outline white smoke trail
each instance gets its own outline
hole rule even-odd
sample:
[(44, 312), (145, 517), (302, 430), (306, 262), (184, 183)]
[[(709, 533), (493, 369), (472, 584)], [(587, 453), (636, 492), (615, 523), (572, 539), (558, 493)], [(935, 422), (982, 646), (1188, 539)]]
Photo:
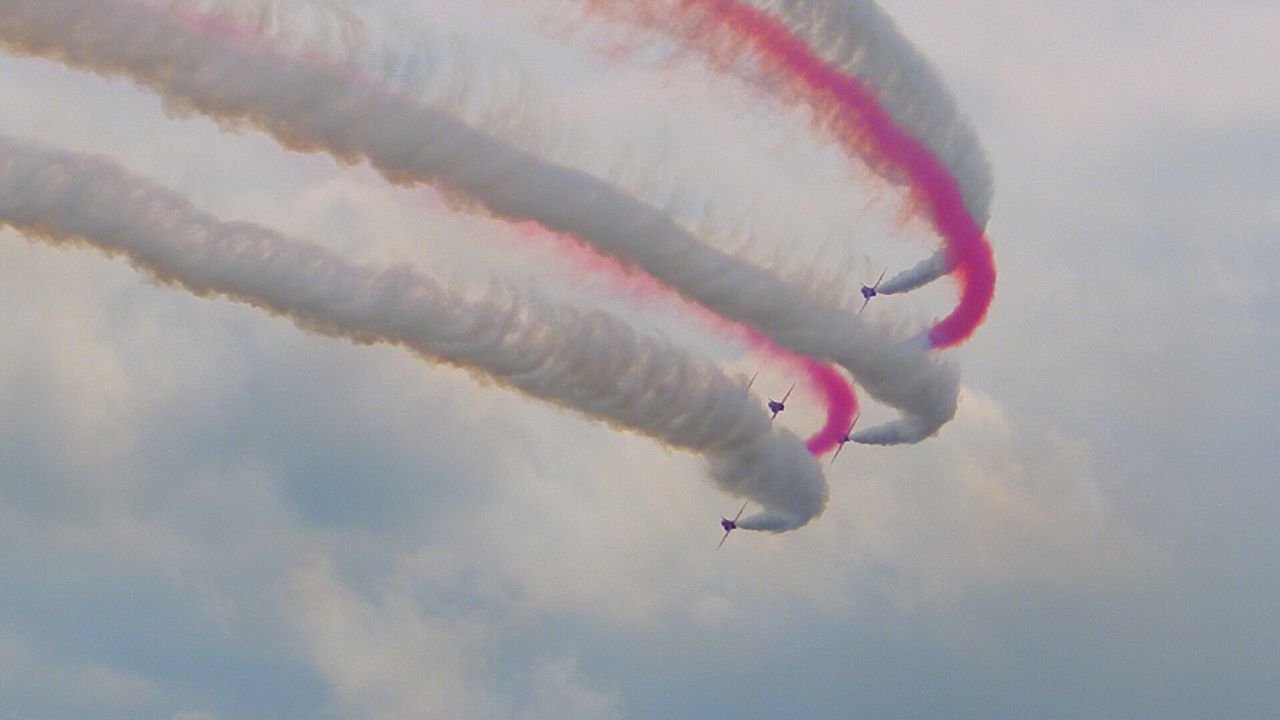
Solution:
[[(835, 70), (858, 79), (859, 83), (870, 89), (899, 126), (923, 142), (957, 181), (966, 207), (981, 227), (986, 225), (994, 192), (991, 166), (973, 128), (961, 114), (946, 87), (928, 61), (901, 32), (892, 18), (872, 0), (733, 0), (729, 3), (710, 0), (648, 0), (640, 4), (631, 0), (559, 0), (592, 9), (605, 8), (610, 12), (605, 17), (625, 18), (647, 26), (673, 30), (687, 42), (702, 43), (715, 29), (701, 26), (706, 19), (701, 14), (714, 15), (729, 4), (756, 7), (776, 19)], [(790, 89), (771, 87), (772, 82), (787, 82), (787, 77), (759, 73), (749, 62), (730, 64), (722, 54), (716, 54), (717, 65), (752, 83), (786, 96)], [(886, 179), (901, 184), (908, 181), (892, 168), (874, 162), (872, 169), (886, 174)], [(592, 12), (579, 22), (591, 27)], [(823, 112), (814, 119), (825, 122)]]
[(925, 143), (958, 182), (966, 208), (981, 228), (987, 226), (994, 188), (990, 164), (971, 124), (960, 113), (952, 97), (927, 60), (900, 31), (893, 20), (872, 0), (747, 0), (779, 18), (832, 66), (849, 75), (855, 75), (873, 91), (898, 124)]
[[(987, 224), (994, 190), (990, 164), (973, 128), (959, 112), (949, 92), (929, 64), (899, 30), (893, 20), (871, 0), (733, 0), (760, 8), (781, 22), (830, 66), (854, 78), (876, 94), (877, 100), (899, 126), (923, 142), (957, 182), (966, 208), (981, 228)], [(949, 273), (954, 268), (942, 250), (885, 282), (878, 290), (883, 294), (898, 294), (917, 289)], [(646, 23), (678, 22), (678, 11), (663, 12), (659, 0), (654, 0), (641, 11)], [(892, 166), (871, 162), (870, 167), (898, 184), (908, 182)], [(737, 68), (759, 84), (788, 80), (787, 76), (756, 76), (747, 68)], [(637, 9), (624, 0), (585, 0), (618, 7), (624, 15)], [(827, 116), (819, 112), (814, 119), (822, 123)], [(788, 89), (774, 88), (785, 96)]]
[(947, 274), (952, 269), (944, 251), (938, 251), (911, 267), (902, 271), (880, 284), (877, 293), (888, 295), (905, 293), (922, 287)]
[(6, 0), (0, 6), (0, 43), (18, 53), (50, 57), (101, 73), (125, 75), (161, 94), (168, 103), (204, 113), (228, 124), (249, 124), (266, 130), (291, 149), (326, 151), (343, 160), (366, 159), (392, 181), (437, 183), (475, 199), (497, 216), (536, 220), (544, 226), (588, 240), (601, 251), (637, 265), (705, 307), (763, 330), (782, 346), (811, 357), (830, 359), (848, 369), (871, 396), (905, 413), (880, 431), (897, 442), (915, 442), (930, 436), (955, 415), (959, 378), (955, 367), (913, 341), (897, 339), (861, 323), (846, 309), (821, 305), (760, 268), (705, 246), (663, 213), (596, 177), (543, 160), (471, 127), (439, 108), (421, 106), (319, 63), (291, 60), (257, 44), (228, 41), (211, 33), (199, 33), (172, 15), (125, 0)]
[[(951, 96), (926, 59), (904, 37), (892, 19), (871, 0), (753, 0), (755, 4), (774, 13), (831, 65), (850, 75), (855, 75), (874, 91), (882, 104), (899, 125), (924, 142), (957, 181), (966, 208), (981, 228), (986, 226), (995, 189), (990, 164), (973, 127), (960, 113)], [(900, 272), (881, 285), (878, 292), (888, 295), (904, 293), (925, 286), (953, 270), (945, 252), (940, 250), (912, 267)], [(862, 442), (874, 442), (875, 428), (858, 434)]]
[(381, 342), (403, 346), (428, 359), (456, 365), (528, 394), (707, 457), (713, 480), (725, 491), (755, 500), (765, 510), (742, 521), (743, 528), (783, 532), (803, 525), (823, 510), (828, 488), (819, 466), (799, 438), (784, 430), (775, 433), (763, 410), (736, 381), (665, 342), (638, 335), (624, 322), (606, 314), (544, 304), (535, 298), (494, 291), (482, 301), (466, 301), (406, 266), (380, 269), (351, 264), (321, 248), (248, 223), (223, 222), (193, 207), (186, 198), (132, 175), (107, 160), (45, 148), (0, 136), (0, 225), (54, 243), (83, 242), (112, 255), (122, 255), (141, 270), (200, 295), (223, 295), (288, 318), (306, 330), (363, 343)]

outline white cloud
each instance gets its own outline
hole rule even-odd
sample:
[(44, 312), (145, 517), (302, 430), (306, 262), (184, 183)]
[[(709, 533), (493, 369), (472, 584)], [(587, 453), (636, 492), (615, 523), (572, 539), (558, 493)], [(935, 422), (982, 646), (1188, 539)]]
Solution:
[(940, 14), (935, 6), (887, 1), (886, 9), (911, 29), (910, 34), (949, 76), (986, 103), (961, 102), (980, 117), (993, 110), (1017, 118), (1020, 129), (1033, 131), (1042, 142), (1065, 142), (1102, 133), (1143, 126), (1159, 115), (1177, 115), (1209, 126), (1276, 112), (1276, 92), (1267, 70), (1280, 62), (1280, 52), (1271, 38), (1280, 18), (1274, 3), (1251, 1), (1224, 4), (1202, 0), (1146, 0), (1138, 3), (1090, 2), (1059, 4), (968, 3), (956, 12)]
[[(612, 717), (656, 713), (737, 716), (785, 702), (812, 712), (977, 717), (1028, 706), (1065, 716), (1203, 714), (1214, 706), (1261, 718), (1275, 695), (1258, 670), (1274, 666), (1275, 555), (1269, 451), (1276, 404), (1269, 359), (1280, 346), (1266, 311), (1275, 305), (1277, 203), (1266, 133), (1276, 115), (1274, 44), (1259, 36), (1277, 24), (1271, 2), (1038, 5), (885, 3), (955, 83), (997, 161), (995, 240), (1002, 276), (991, 321), (961, 354), (969, 384), (957, 418), (936, 440), (907, 450), (847, 448), (831, 471), (832, 505), (804, 532), (775, 538), (736, 532), (719, 552), (717, 517), (737, 507), (703, 483), (700, 462), (389, 351), (322, 341), (246, 310), (144, 285), (127, 266), (0, 235), (0, 483), (1, 594), (0, 711), (42, 720), (64, 717), (299, 717), (323, 711), (342, 717)], [(0, 59), (4, 131), (115, 155), (221, 214), (294, 230), (359, 259), (405, 258), (464, 284), (499, 276), (565, 285), (565, 297), (583, 296), (549, 251), (521, 252), (501, 225), (444, 210), (430, 194), (387, 188), (369, 172), (283, 152), (257, 135), (225, 135), (200, 120), (167, 118), (145, 92), (7, 56)], [(830, 148), (809, 141), (796, 117), (754, 128), (750, 117), (720, 118), (724, 87), (697, 98), (704, 74), (675, 77), (670, 94), (629, 92), (636, 80), (603, 74), (591, 86), (555, 88), (537, 118), (627, 136), (637, 149), (668, 140), (673, 169), (695, 202), (729, 188), (715, 212), (759, 233), (761, 256), (796, 234), (795, 264), (865, 252), (908, 262), (926, 241), (889, 239), (823, 251), (821, 237), (843, 236), (861, 204)], [(36, 620), (64, 587), (87, 599), (60, 617), (133, 621), (113, 642), (139, 651), (129, 661)], [(759, 178), (740, 173), (758, 151), (769, 173), (797, 179), (782, 205), (756, 206)], [(189, 673), (166, 672), (168, 647), (147, 632), (153, 625), (188, 638)], [(904, 299), (908, 313), (932, 314), (941, 292)], [(667, 133), (674, 97), (695, 119)], [(107, 603), (142, 585), (151, 604)], [(637, 185), (667, 165), (644, 156)], [(805, 429), (811, 420), (799, 408), (782, 422)], [(672, 104), (648, 117), (643, 108), (665, 97)], [(236, 696), (255, 676), (268, 687)], [(172, 609), (169, 625), (146, 616)], [(1067, 684), (1093, 699), (1065, 698)]]
[(584, 685), (571, 658), (539, 658), (524, 673), (529, 689), (526, 701), (500, 696), (490, 665), (504, 662), (494, 655), (502, 640), (494, 634), (504, 624), (487, 616), (484, 608), (455, 608), (410, 576), (400, 575), (375, 590), (371, 599), (339, 585), (327, 560), (314, 558), (293, 574), (289, 583), (292, 620), (304, 645), (328, 680), (341, 715), (372, 718), (470, 718), (507, 716), (534, 719), (600, 720), (619, 717), (617, 696)]
[(337, 584), (322, 559), (295, 573), (290, 583), (296, 626), (304, 644), (331, 687), (342, 714), (372, 718), (430, 718), (493, 717), (495, 710), (483, 680), (480, 646), (484, 641), (482, 628), (464, 618), (435, 618), (420, 612), (411, 598), (395, 595), (368, 602)]
[(565, 658), (546, 662), (537, 668), (533, 680), (534, 690), (530, 704), (518, 716), (524, 720), (602, 720), (625, 717), (620, 710), (618, 696), (581, 686), (575, 661)]
[(6, 627), (0, 646), (0, 717), (8, 718), (62, 716), (126, 717), (150, 704), (164, 690), (148, 679), (93, 662), (59, 661), (32, 647), (24, 638), (24, 633), (21, 628)]

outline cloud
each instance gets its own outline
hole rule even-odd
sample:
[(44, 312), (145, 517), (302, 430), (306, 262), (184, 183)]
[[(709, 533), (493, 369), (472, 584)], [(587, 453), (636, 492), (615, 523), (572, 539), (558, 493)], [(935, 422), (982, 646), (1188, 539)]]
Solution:
[[(170, 718), (183, 712), (227, 717), (363, 716), (357, 700), (371, 687), (397, 702), (477, 707), (516, 717), (550, 708), (644, 716), (1130, 716), (1266, 718), (1275, 706), (1276, 610), (1273, 374), (1277, 199), (1268, 84), (1170, 84), (1189, 60), (1160, 24), (1166, 13), (1192, 13), (1223, 33), (1221, 66), (1265, 61), (1271, 48), (1247, 41), (1268, 24), (1269, 4), (1141, 3), (1137, 22), (1117, 22), (1114, 3), (1073, 8), (989, 3), (971, 11), (931, 4), (885, 4), (952, 84), (992, 151), (998, 192), (992, 220), (1004, 279), (984, 335), (962, 351), (968, 381), (953, 425), (910, 452), (848, 447), (831, 470), (832, 502), (822, 521), (791, 537), (734, 536), (718, 554), (715, 513), (733, 511), (713, 489), (687, 479), (703, 471), (695, 457), (670, 453), (398, 353), (316, 339), (242, 308), (140, 283), (132, 269), (82, 253), (54, 251), (0, 232), (0, 495), (5, 679), (0, 716)], [(0, 63), (4, 129), (82, 151), (109, 152), (226, 216), (294, 229), (350, 256), (377, 263), (401, 257), (462, 283), (493, 247), (542, 273), (519, 243), (492, 239), (500, 230), (383, 185), (367, 171), (285, 153), (254, 134), (219, 134), (210, 122), (165, 118), (153, 98), (128, 86), (4, 56)], [(803, 127), (762, 106), (716, 124), (693, 122), (670, 135), (694, 200), (722, 181), (730, 194), (715, 210), (761, 230), (751, 252), (766, 257), (796, 228), (791, 264), (822, 257), (823, 232), (841, 240), (825, 252), (894, 257), (898, 236), (827, 220), (858, 204), (830, 148), (805, 151)], [(708, 127), (719, 137), (791, 138), (759, 160), (792, 184), (783, 209), (759, 200), (731, 142), (691, 151)], [(419, 698), (400, 667), (385, 667), (373, 639), (412, 666), (435, 667), (422, 647), (460, 648), (442, 677), (463, 677), (464, 694)], [(609, 82), (598, 112), (642, 135), (649, 116)], [(1120, 71), (1077, 49), (1113, 35)], [(363, 676), (337, 645), (345, 631), (378, 672)], [(194, 638), (182, 653), (165, 654), (152, 625)], [(711, 118), (725, 98), (711, 86), (689, 112)], [(1144, 110), (1178, 105), (1180, 91), (1192, 96), (1192, 112), (1163, 118)], [(927, 320), (933, 297), (894, 298)], [(679, 76), (673, 93), (694, 99), (701, 79)], [(459, 240), (448, 248), (420, 238), (435, 230)], [(304, 586), (324, 591), (305, 618)], [(569, 276), (548, 272), (548, 283), (576, 292)], [(745, 365), (735, 351), (717, 347), (715, 357)], [(1044, 78), (1069, 76), (1051, 98)], [(134, 602), (127, 589), (145, 588), (151, 604)], [(191, 662), (185, 674), (169, 669), (175, 655)]]
[(410, 597), (394, 596), (370, 603), (337, 585), (323, 561), (317, 561), (295, 573), (290, 583), (297, 632), (329, 684), (341, 713), (373, 718), (399, 718), (408, 716), (430, 718), (494, 716), (496, 710), (484, 684), (479, 644), (483, 642), (482, 630), (464, 618), (437, 618), (418, 610)]
[(445, 718), (474, 717), (569, 718), (573, 720), (601, 720), (619, 717), (617, 697), (582, 684), (572, 658), (541, 658), (525, 672), (530, 695), (524, 702), (500, 696), (489, 667), (503, 660), (492, 655), (502, 643), (494, 635), (495, 626), (482, 608), (433, 608), (440, 598), (422, 592), (404, 576), (370, 600), (340, 586), (328, 561), (316, 557), (294, 573), (289, 582), (293, 620), (299, 636), (332, 687), (336, 709), (345, 715), (375, 718)]
[(24, 630), (10, 626), (5, 628), (4, 640), (0, 642), (0, 685), (0, 716), (8, 720), (24, 720), (28, 718), (83, 717), (124, 718), (153, 702), (164, 690), (148, 678), (123, 672), (115, 668), (90, 661), (59, 661), (31, 647)]

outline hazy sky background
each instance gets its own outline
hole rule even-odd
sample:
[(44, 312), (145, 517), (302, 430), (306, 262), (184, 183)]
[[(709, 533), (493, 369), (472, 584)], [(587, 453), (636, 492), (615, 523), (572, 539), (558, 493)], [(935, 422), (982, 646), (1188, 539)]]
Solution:
[[(418, 360), (404, 351), (317, 338), (247, 307), (150, 284), (125, 263), (0, 232), (0, 702), (2, 720), (477, 717), (1272, 718), (1280, 706), (1280, 537), (1279, 377), (1269, 361), (1280, 349), (1280, 84), (1280, 8), (1273, 2), (886, 2), (881, 3), (942, 74), (990, 153), (997, 185), (990, 227), (1000, 276), (989, 321), (957, 355), (966, 382), (958, 419), (918, 447), (847, 448), (830, 472), (831, 506), (813, 525), (781, 537), (739, 532), (717, 553), (718, 518), (737, 506), (706, 483), (702, 461)], [(896, 224), (894, 195), (806, 130), (802, 117), (687, 60), (604, 64), (580, 36), (536, 32), (535, 15), (488, 2), (351, 2), (448, 59), (442, 71), (477, 79), (482, 97), (512, 99), (503, 132), (624, 177), (680, 212), (737, 219), (740, 235), (715, 240), (798, 273), (851, 269), (847, 289), (885, 265), (912, 263), (931, 248), (918, 226)], [(206, 119), (171, 116), (151, 93), (52, 64), (0, 55), (0, 132), (109, 156), (188, 195), (221, 218), (256, 221), (369, 262), (408, 262), (463, 288), (500, 279), (621, 312), (746, 374), (760, 361), (662, 307), (640, 307), (565, 262), (549, 244), (454, 209), (432, 191), (391, 187), (366, 168), (284, 151), (258, 132), (224, 133)], [(946, 288), (872, 303), (882, 322), (914, 323), (945, 312)], [(815, 399), (799, 392), (785, 422), (803, 433), (816, 426)], [(792, 378), (766, 366), (762, 392), (781, 391)], [(505, 108), (494, 102), (475, 107), (476, 117), (493, 124)]]

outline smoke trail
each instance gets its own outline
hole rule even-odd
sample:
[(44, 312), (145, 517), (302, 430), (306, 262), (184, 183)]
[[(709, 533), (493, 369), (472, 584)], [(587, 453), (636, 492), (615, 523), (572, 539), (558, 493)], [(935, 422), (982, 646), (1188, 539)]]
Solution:
[(467, 301), (406, 266), (380, 269), (351, 264), (318, 246), (294, 240), (253, 224), (221, 221), (193, 207), (185, 198), (130, 174), (105, 159), (77, 155), (0, 137), (0, 225), (57, 244), (81, 242), (112, 255), (122, 255), (139, 269), (200, 296), (222, 295), (289, 319), (306, 330), (363, 343), (387, 343), (407, 347), (424, 358), (457, 366), (545, 400), (707, 457), (713, 480), (724, 490), (759, 502), (765, 510), (741, 522), (743, 528), (776, 531), (798, 528), (823, 511), (828, 489), (817, 463), (797, 437), (786, 431), (774, 432), (766, 416), (735, 381), (667, 343), (637, 335), (627, 324), (604, 313), (546, 306), (534, 298), (493, 293), (481, 301)]
[(291, 61), (257, 45), (245, 46), (194, 31), (173, 17), (129, 2), (106, 0), (6, 0), (0, 7), (0, 43), (17, 52), (54, 58), (102, 73), (123, 74), (161, 94), (169, 104), (198, 111), (229, 125), (252, 125), (268, 131), (287, 147), (300, 150), (322, 150), (347, 161), (365, 159), (394, 182), (435, 182), (478, 201), (493, 215), (514, 220), (527, 219), (592, 243), (598, 250), (640, 267), (696, 303), (762, 331), (781, 346), (805, 356), (831, 360), (849, 370), (873, 397), (905, 413), (883, 430), (897, 442), (915, 442), (931, 435), (955, 415), (959, 380), (954, 366), (928, 354), (916, 342), (900, 340), (860, 323), (847, 309), (821, 305), (759, 267), (707, 247), (667, 216), (616, 187), (580, 171), (548, 162), (474, 129), (443, 110), (418, 105), (314, 62)]
[(902, 271), (880, 284), (878, 293), (888, 295), (905, 293), (924, 286), (940, 277), (948, 272), (950, 268), (946, 253), (942, 252), (937, 252), (908, 269)]
[[(985, 228), (989, 220), (994, 185), (990, 164), (971, 124), (961, 115), (953, 99), (929, 63), (902, 34), (888, 14), (870, 0), (765, 0), (762, 6), (771, 10), (831, 66), (864, 83), (900, 127), (926, 144), (959, 185), (965, 207), (979, 228)], [(878, 291), (887, 295), (905, 293), (930, 283), (955, 269), (944, 250), (887, 280)]]
[(947, 89), (928, 62), (906, 38), (893, 20), (871, 0), (760, 0), (755, 3), (774, 15), (830, 65), (845, 75), (858, 78), (873, 94), (900, 127), (926, 144), (959, 185), (965, 206), (979, 227), (987, 227), (994, 186), (989, 162), (971, 124), (961, 115)]
[[(911, 189), (913, 204), (925, 212), (942, 239), (948, 266), (956, 277), (961, 295), (955, 308), (928, 331), (931, 347), (951, 347), (968, 339), (985, 318), (994, 293), (995, 274), (993, 252), (983, 233), (989, 202), (990, 174), (967, 125), (959, 123), (949, 98), (913, 105), (912, 99), (940, 95), (938, 83), (886, 17), (867, 0), (820, 11), (812, 0), (798, 0), (779, 4), (792, 23), (829, 42), (850, 43), (843, 53), (855, 71), (879, 77), (869, 82), (825, 61), (786, 22), (743, 0), (672, 0), (647, 5), (639, 16), (672, 28), (686, 45), (701, 49), (718, 61), (746, 54), (785, 87), (784, 96), (797, 96), (814, 108), (837, 140), (882, 175), (901, 179)], [(936, 147), (947, 148), (958, 142), (961, 151), (952, 161), (973, 189), (966, 198), (958, 179), (932, 150)], [(900, 122), (878, 98), (875, 90), (914, 82), (920, 84), (895, 94), (895, 105), (908, 119)], [(874, 54), (860, 39), (875, 32), (883, 38)], [(935, 136), (931, 145), (911, 132), (913, 124), (918, 132)], [(864, 21), (867, 32), (848, 32)], [(905, 68), (926, 68), (911, 74)], [(626, 4), (621, 12), (627, 15), (632, 8)]]
[[(717, 315), (700, 306), (684, 302), (684, 312), (721, 333), (739, 340), (766, 356), (787, 366), (789, 370), (802, 376), (810, 389), (822, 398), (826, 409), (826, 421), (806, 442), (806, 446), (812, 454), (820, 456), (834, 449), (851, 424), (859, 407), (854, 390), (836, 369), (782, 348), (761, 332)], [(643, 300), (684, 301), (677, 294), (651, 276), (624, 266), (612, 258), (600, 255), (565, 237), (547, 233), (535, 225), (526, 223), (516, 226), (525, 236), (556, 240), (559, 255), (579, 264), (594, 275), (608, 279), (613, 289), (625, 291), (628, 295)]]
[(776, 345), (773, 341), (762, 334), (749, 328), (741, 328), (742, 333), (757, 347), (787, 362), (793, 371), (802, 373), (807, 385), (825, 399), (828, 411), (825, 425), (806, 441), (806, 447), (813, 455), (820, 456), (834, 449), (843, 435), (851, 425), (858, 408), (857, 399), (852, 389), (835, 368), (820, 364), (813, 360), (790, 352)]

